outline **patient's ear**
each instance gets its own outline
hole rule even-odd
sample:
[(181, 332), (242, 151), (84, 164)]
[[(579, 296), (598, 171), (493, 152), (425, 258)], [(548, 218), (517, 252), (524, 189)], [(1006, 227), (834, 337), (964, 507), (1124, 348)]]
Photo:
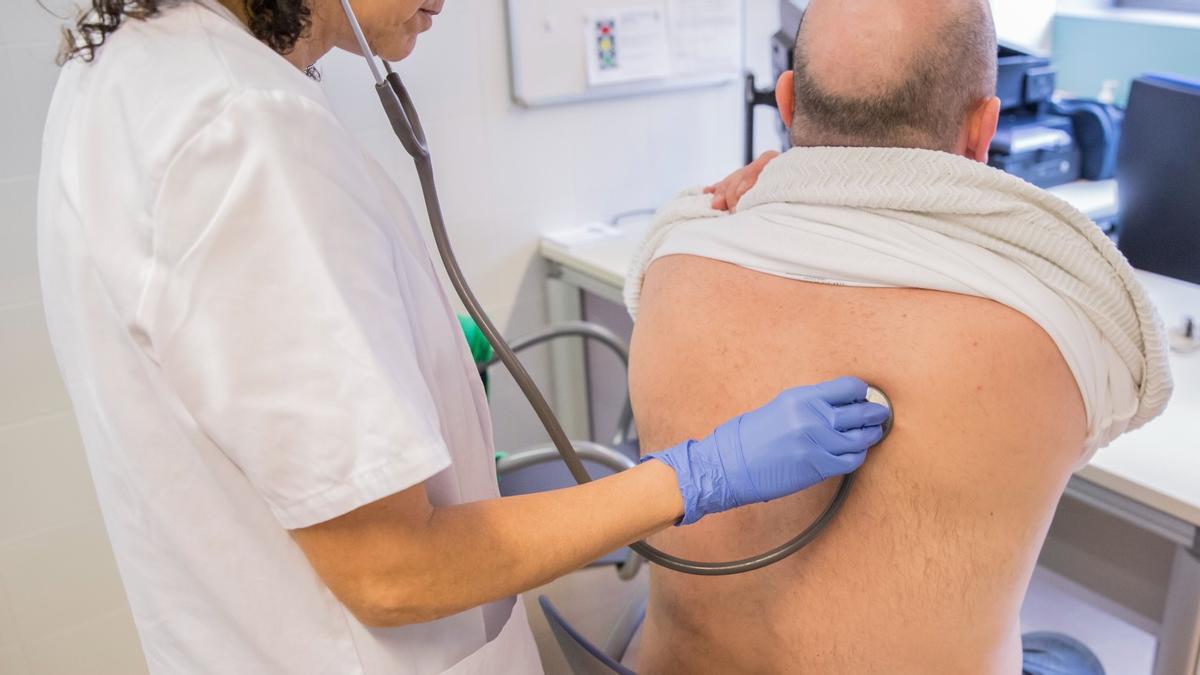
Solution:
[(777, 83), (776, 92), (776, 100), (780, 114), (786, 127), (790, 129), (793, 122), (795, 102), (794, 83), (794, 71), (786, 71), (780, 77)]
[(997, 131), (1001, 105), (1000, 99), (996, 97), (990, 97), (979, 102), (969, 113), (964, 130), (964, 137), (961, 144), (960, 154), (970, 159), (985, 163), (989, 160), (989, 149)]

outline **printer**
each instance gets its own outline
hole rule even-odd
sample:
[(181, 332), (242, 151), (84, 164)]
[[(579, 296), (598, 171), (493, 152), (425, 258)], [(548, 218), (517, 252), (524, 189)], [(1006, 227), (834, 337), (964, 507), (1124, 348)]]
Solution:
[(1043, 189), (1079, 180), (1082, 175), (1082, 155), (1075, 136), (1074, 122), (1071, 116), (1056, 114), (1053, 99), (1057, 81), (1057, 72), (1048, 59), (1005, 45), (1000, 45), (997, 95), (1001, 101), (1001, 114), (997, 132), (992, 144), (989, 165), (1019, 177)]

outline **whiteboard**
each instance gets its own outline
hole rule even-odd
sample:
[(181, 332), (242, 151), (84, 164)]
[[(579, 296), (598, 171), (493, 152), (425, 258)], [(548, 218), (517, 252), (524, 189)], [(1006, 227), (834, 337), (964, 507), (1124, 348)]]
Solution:
[[(512, 96), (518, 104), (530, 107), (645, 94), (682, 89), (717, 85), (741, 80), (744, 70), (745, 0), (507, 0)], [(666, 23), (665, 38), (670, 58), (666, 70), (649, 72), (645, 77), (610, 83), (597, 76), (594, 43), (591, 36), (597, 17), (606, 13), (618, 13), (661, 8)]]

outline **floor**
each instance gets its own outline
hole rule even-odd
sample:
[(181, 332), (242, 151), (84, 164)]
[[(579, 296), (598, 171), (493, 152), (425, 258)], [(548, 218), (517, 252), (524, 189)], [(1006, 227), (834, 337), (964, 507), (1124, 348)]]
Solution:
[[(1105, 600), (1060, 576), (1038, 568), (1021, 614), (1023, 630), (1027, 632), (1049, 630), (1067, 633), (1092, 646), (1104, 664), (1108, 675), (1151, 675), (1156, 638), (1143, 626), (1137, 626), (1119, 617), (1120, 610), (1110, 607)], [(545, 594), (580, 632), (598, 642), (603, 642), (609, 628), (631, 602), (644, 590), (647, 576), (644, 571), (632, 582), (621, 582), (611, 568), (598, 568), (578, 572), (527, 595), (526, 600), (532, 625), (547, 675), (571, 675), (569, 670), (546, 624), (537, 602), (538, 595)]]
[(1109, 675), (1151, 675), (1156, 644), (1155, 636), (1144, 626), (1138, 626), (1120, 617), (1122, 610), (1111, 606), (1105, 599), (1052, 572), (1038, 568), (1021, 612), (1022, 626), (1024, 632), (1049, 630), (1069, 634), (1090, 646), (1100, 659)]

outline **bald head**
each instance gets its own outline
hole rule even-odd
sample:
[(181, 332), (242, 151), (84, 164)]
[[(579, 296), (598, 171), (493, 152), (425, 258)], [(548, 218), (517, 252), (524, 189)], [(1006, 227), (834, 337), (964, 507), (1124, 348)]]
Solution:
[(971, 133), (972, 113), (994, 95), (997, 51), (995, 28), (987, 0), (813, 0), (805, 14), (797, 40), (792, 100), (791, 138), (798, 147), (833, 146), (910, 147), (960, 152)]

